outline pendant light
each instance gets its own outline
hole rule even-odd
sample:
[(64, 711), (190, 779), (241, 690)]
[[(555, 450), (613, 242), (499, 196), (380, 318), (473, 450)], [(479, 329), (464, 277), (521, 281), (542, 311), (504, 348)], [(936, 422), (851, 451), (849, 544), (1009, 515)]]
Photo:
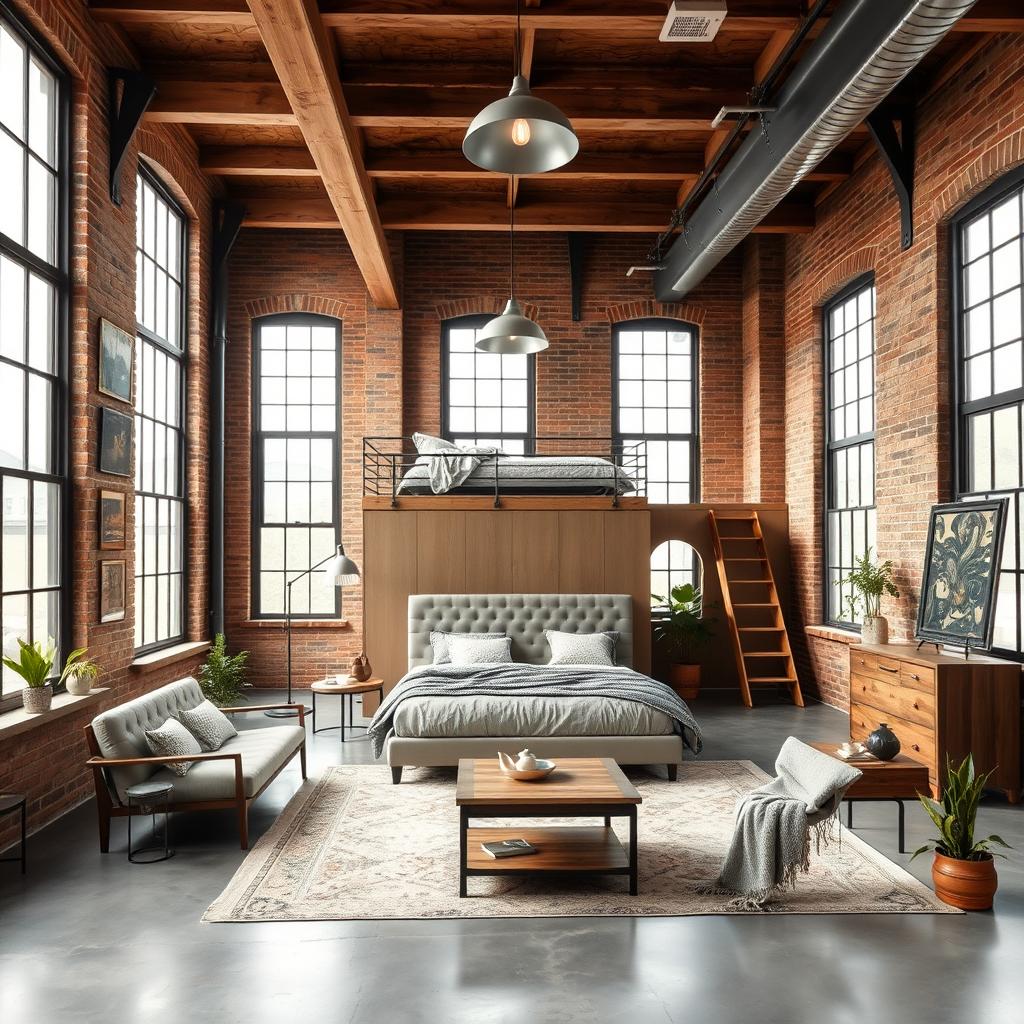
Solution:
[(507, 174), (538, 174), (561, 167), (574, 158), (579, 148), (579, 142), (567, 117), (555, 105), (531, 95), (528, 79), (522, 74), (521, 57), (519, 0), (516, 0), (516, 21), (514, 51), (514, 80), (508, 96), (489, 104), (471, 122), (463, 142), (464, 156), (477, 166)]
[[(489, 321), (482, 329), (476, 343), (476, 348), (482, 351), (500, 354), (529, 354), (541, 351), (548, 347), (549, 342), (542, 328), (526, 316), (514, 295), (514, 218), (515, 206), (514, 201), (510, 206), (510, 297), (503, 313)], [(512, 195), (515, 192), (513, 179)]]

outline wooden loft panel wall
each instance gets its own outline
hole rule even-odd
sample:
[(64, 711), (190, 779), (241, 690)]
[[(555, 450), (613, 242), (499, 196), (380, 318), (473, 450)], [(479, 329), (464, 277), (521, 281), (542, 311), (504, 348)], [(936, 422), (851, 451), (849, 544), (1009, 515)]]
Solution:
[(649, 557), (651, 549), (651, 512), (646, 509), (592, 510), (364, 510), (364, 562), (365, 648), (376, 672), (389, 690), (407, 670), (407, 598), (415, 593), (628, 593), (633, 597), (635, 666), (642, 672), (650, 672), (650, 632)]

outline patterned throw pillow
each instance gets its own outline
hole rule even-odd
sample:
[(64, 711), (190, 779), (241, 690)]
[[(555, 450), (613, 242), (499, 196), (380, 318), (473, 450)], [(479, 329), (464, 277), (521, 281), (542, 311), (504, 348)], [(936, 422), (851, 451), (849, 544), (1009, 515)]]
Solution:
[[(203, 753), (200, 745), (187, 728), (175, 719), (168, 719), (157, 729), (145, 731), (146, 739), (152, 753), (157, 756), (189, 755)], [(166, 765), (171, 771), (180, 776), (185, 776), (195, 762), (185, 761), (176, 763), (172, 762)]]
[(606, 632), (590, 634), (570, 633), (546, 629), (545, 634), (552, 652), (549, 664), (608, 666), (615, 666), (615, 649), (619, 633)]
[(228, 716), (207, 699), (194, 709), (181, 711), (178, 719), (198, 741), (203, 749), (210, 752), (218, 750), (228, 739), (237, 736), (237, 731), (232, 724)]
[(474, 641), (503, 638), (507, 635), (504, 631), (489, 633), (452, 633), (440, 631), (432, 631), (429, 638), (433, 653), (433, 664), (445, 664), (451, 661), (449, 645), (451, 637), (457, 637)]
[(470, 640), (469, 635), (464, 636), (454, 635), (449, 638), (450, 657), (452, 665), (463, 665), (505, 663), (512, 663), (510, 650), (511, 640), (508, 636)]

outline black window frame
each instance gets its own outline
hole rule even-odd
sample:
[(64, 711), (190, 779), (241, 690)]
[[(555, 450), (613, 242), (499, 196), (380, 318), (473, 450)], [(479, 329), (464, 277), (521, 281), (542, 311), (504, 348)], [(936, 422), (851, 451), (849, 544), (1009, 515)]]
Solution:
[[(0, 252), (49, 283), (55, 290), (54, 354), (56, 373), (46, 375), (53, 385), (53, 408), (51, 421), (54, 473), (4, 468), (0, 474), (55, 484), (60, 486), (58, 544), (60, 549), (57, 560), (60, 582), (57, 587), (32, 587), (34, 571), (32, 544), (28, 546), (27, 581), (30, 585), (24, 590), (4, 593), (30, 594), (56, 589), (59, 624), (55, 640), (58, 648), (51, 683), (59, 691), (65, 688), (56, 684), (64, 658), (70, 649), (73, 581), (71, 577), (72, 509), (69, 458), (71, 444), (70, 429), (69, 346), (71, 290), (71, 255), (70, 206), (72, 171), (71, 160), (71, 77), (46, 40), (40, 37), (13, 6), (5, 0), (0, 0), (0, 18), (57, 81), (58, 94), (55, 112), (57, 181), (55, 197), (55, 264), (50, 264), (10, 237), (0, 233)], [(5, 697), (0, 676), (0, 713), (20, 707), (22, 687)], [(32, 614), (28, 610), (29, 642), (39, 639), (32, 634)], [(23, 414), (26, 440), (28, 436), (28, 406), (26, 402)], [(26, 531), (33, 516), (31, 500), (26, 511)], [(26, 216), (28, 193), (26, 188)]]
[[(688, 441), (690, 446), (690, 497), (688, 505), (701, 502), (702, 484), (700, 470), (700, 416), (701, 342), (699, 325), (688, 321), (667, 317), (653, 317), (615, 322), (611, 328), (611, 435), (615, 446), (621, 446), (625, 438), (640, 438), (644, 440)], [(691, 334), (691, 430), (689, 434), (673, 432), (657, 434), (642, 431), (625, 433), (619, 430), (620, 397), (619, 356), (619, 333), (625, 331), (641, 331), (648, 330), (677, 331), (681, 328)], [(646, 463), (649, 471), (649, 458)], [(699, 575), (695, 569), (695, 578)]]
[(441, 322), (440, 337), (441, 362), (440, 385), (440, 411), (441, 437), (454, 443), (482, 436), (523, 441), (525, 455), (536, 455), (536, 354), (527, 354), (527, 430), (523, 432), (453, 432), (450, 427), (450, 332), (455, 329), (469, 329), (478, 330), (494, 319), (494, 314), (468, 314), (446, 319)]
[[(187, 478), (188, 413), (187, 398), (188, 394), (187, 381), (190, 366), (189, 335), (187, 315), (189, 298), (188, 285), (190, 220), (186, 211), (141, 156), (136, 171), (181, 220), (181, 271), (178, 321), (182, 345), (180, 349), (136, 321), (135, 328), (136, 338), (154, 346), (178, 364), (179, 417), (177, 428), (171, 428), (164, 422), (165, 429), (174, 429), (178, 437), (178, 497), (136, 490), (133, 480), (134, 519), (136, 531), (141, 520), (141, 503), (148, 497), (179, 502), (181, 507), (180, 604), (180, 632), (165, 639), (143, 644), (134, 648), (134, 656), (142, 656), (184, 643), (188, 634), (188, 614), (190, 590), (186, 561), (190, 532)], [(139, 588), (139, 565), (133, 567), (135, 623), (142, 621), (144, 630), (145, 601), (144, 586)], [(143, 417), (133, 405), (132, 415), (135, 438), (135, 455), (138, 460), (141, 444), (138, 422)], [(139, 387), (138, 374), (133, 370), (136, 393)], [(137, 204), (136, 217), (141, 217), (142, 213)]]
[[(1011, 545), (1017, 553), (1018, 565), (1024, 570), (1024, 532), (1021, 528), (1021, 516), (1014, 506), (1024, 500), (1024, 487), (995, 488), (985, 491), (971, 491), (968, 418), (980, 412), (1024, 405), (1024, 387), (974, 400), (967, 400), (966, 361), (966, 339), (964, 329), (963, 228), (981, 214), (997, 206), (1013, 193), (1024, 190), (1024, 165), (1007, 172), (962, 207), (949, 222), (949, 269), (950, 299), (949, 303), (950, 417), (952, 488), (957, 501), (985, 495), (1017, 495), (1016, 501), (1011, 497), (1003, 549), (1004, 554)], [(1021, 608), (1024, 595), (1024, 572), (1016, 574), (1017, 639), (1018, 648), (1024, 646), (1024, 615)], [(1006, 660), (1024, 662), (1024, 650), (993, 646), (990, 652)], [(994, 471), (995, 447), (993, 443), (992, 455)]]
[[(829, 512), (849, 510), (833, 508), (833, 476), (831, 468), (833, 452), (843, 449), (857, 448), (870, 441), (873, 447), (872, 465), (876, 476), (872, 484), (872, 505), (854, 508), (875, 509), (877, 534), (877, 332), (877, 288), (874, 271), (868, 271), (851, 281), (823, 305), (821, 312), (823, 367), (822, 375), (823, 387), (822, 401), (824, 430), (822, 492), (822, 571), (823, 621), (825, 625), (854, 632), (861, 633), (861, 624), (850, 620), (831, 616), (830, 611), (834, 588), (830, 579)], [(830, 315), (833, 310), (869, 286), (874, 290), (875, 311), (872, 316), (872, 415), (873, 429), (838, 441), (833, 441), (831, 374), (831, 350)]]
[[(287, 544), (285, 548), (285, 588), (283, 596), (284, 608), (282, 612), (262, 612), (260, 605), (261, 566), (260, 545), (260, 531), (263, 526), (301, 525), (310, 528), (320, 524), (263, 523), (264, 501), (263, 487), (264, 479), (263, 439), (300, 436), (318, 439), (327, 438), (333, 441), (333, 461), (334, 473), (332, 505), (336, 545), (341, 543), (342, 523), (343, 464), (341, 456), (343, 449), (343, 323), (341, 319), (324, 314), (286, 312), (261, 316), (252, 320), (252, 339), (251, 484), (252, 504), (250, 548), (250, 618), (256, 620), (283, 621), (287, 613), (287, 582), (290, 577), (287, 567)], [(263, 326), (276, 323), (334, 327), (336, 334), (335, 360), (336, 398), (336, 422), (334, 431), (266, 431), (261, 429), (260, 415), (261, 399), (261, 349), (259, 333)], [(329, 621), (343, 618), (343, 596), (341, 587), (334, 587), (334, 609), (333, 613), (313, 612), (291, 613), (292, 620)]]

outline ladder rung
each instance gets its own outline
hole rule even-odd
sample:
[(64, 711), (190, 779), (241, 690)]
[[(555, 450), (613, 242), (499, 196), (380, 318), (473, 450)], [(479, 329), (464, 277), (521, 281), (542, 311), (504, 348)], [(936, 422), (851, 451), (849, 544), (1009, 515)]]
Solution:
[[(733, 602), (733, 608), (747, 608), (751, 607), (760, 608), (777, 608), (778, 604), (771, 602), (743, 602), (741, 603)], [(740, 581), (731, 581), (734, 582), (742, 582)]]
[(740, 584), (762, 584), (773, 585), (773, 580), (762, 578), (756, 578), (754, 579), (731, 579), (728, 581), (730, 585), (739, 583)]
[(730, 535), (720, 534), (720, 539), (723, 541), (733, 541), (756, 542), (760, 542), (763, 538), (751, 535)]
[(775, 626), (742, 626), (737, 627), (739, 632), (768, 632), (781, 633), (785, 632), (785, 627)]
[(764, 556), (752, 557), (745, 557), (725, 556), (722, 561), (729, 562), (765, 562), (769, 560)]
[(796, 677), (786, 676), (752, 677), (748, 675), (748, 683), (753, 684), (791, 684), (797, 682)]
[(743, 521), (753, 521), (755, 517), (753, 513), (748, 512), (730, 513), (719, 513), (714, 513), (716, 520)]
[(789, 652), (783, 651), (768, 652), (762, 651), (758, 651), (754, 652), (743, 652), (743, 658), (789, 658), (790, 656)]

